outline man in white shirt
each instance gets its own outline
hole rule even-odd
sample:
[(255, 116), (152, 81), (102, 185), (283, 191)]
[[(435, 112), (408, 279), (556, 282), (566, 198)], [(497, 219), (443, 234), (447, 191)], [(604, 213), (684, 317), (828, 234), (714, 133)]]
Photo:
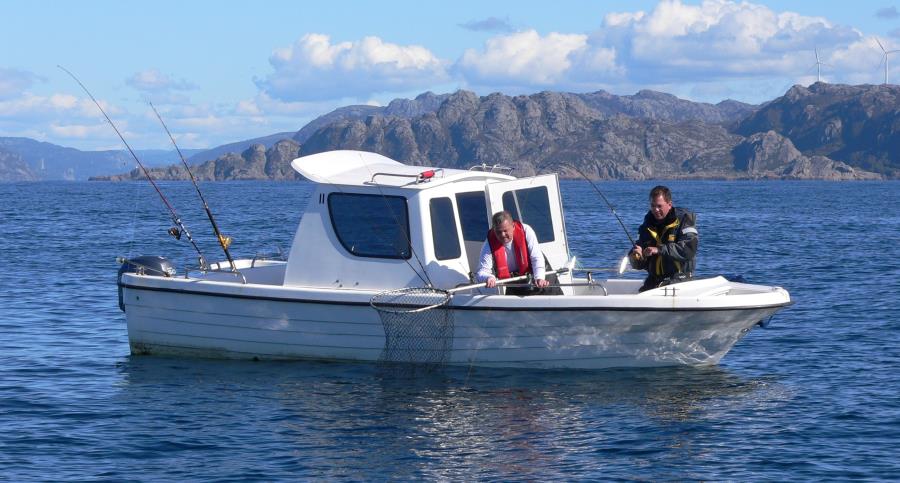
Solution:
[[(548, 287), (549, 283), (545, 278), (544, 259), (535, 234), (532, 228), (513, 219), (509, 212), (501, 211), (493, 215), (491, 228), (482, 248), (480, 258), (480, 267), (476, 275), (477, 282), (485, 282), (487, 288), (496, 287), (497, 278), (504, 279), (529, 273), (533, 275), (533, 283), (538, 288)], [(529, 287), (510, 287), (506, 294), (527, 295), (533, 292)]]

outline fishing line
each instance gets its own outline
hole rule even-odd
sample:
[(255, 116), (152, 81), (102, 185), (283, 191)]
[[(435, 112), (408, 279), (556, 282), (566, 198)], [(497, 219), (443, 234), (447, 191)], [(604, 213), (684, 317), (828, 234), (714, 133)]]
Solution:
[(233, 272), (237, 271), (235, 263), (228, 249), (232, 238), (222, 235), (211, 211), (203, 195), (193, 174), (173, 136), (152, 102), (148, 101), (148, 103), (165, 130), (177, 152), (181, 160), (183, 165), (187, 171), (206, 212), (218, 241), (224, 252)]
[(635, 241), (624, 224), (622, 220), (617, 213), (614, 207), (603, 194), (593, 181), (589, 178), (580, 170), (575, 166), (570, 164), (569, 166), (577, 172), (589, 182), (590, 184), (603, 200), (609, 208), (619, 223), (629, 240), (632, 247), (636, 245)]
[(90, 98), (116, 133), (158, 194), (170, 213), (172, 220), (177, 227), (173, 227), (168, 230), (169, 234), (179, 240), (183, 233), (198, 253), (201, 269), (205, 269), (208, 265), (204, 256), (174, 208), (169, 202), (151, 176), (149, 172), (141, 162), (116, 126), (99, 103), (82, 82), (71, 72), (59, 64), (58, 67), (68, 74), (76, 81)]
[[(433, 284), (424, 266), (418, 256), (411, 242), (408, 227), (404, 234), (405, 238), (408, 244), (411, 253), (415, 258), (424, 275), (424, 279), (406, 258), (404, 260), (419, 278), (429, 287), (433, 287)], [(403, 227), (398, 218), (391, 207), (387, 202), (387, 197), (382, 190), (380, 184), (374, 183), (380, 194), (388, 210), (391, 214), (398, 229)], [(374, 178), (368, 165), (361, 155), (358, 155), (363, 165), (366, 169), (370, 176)]]

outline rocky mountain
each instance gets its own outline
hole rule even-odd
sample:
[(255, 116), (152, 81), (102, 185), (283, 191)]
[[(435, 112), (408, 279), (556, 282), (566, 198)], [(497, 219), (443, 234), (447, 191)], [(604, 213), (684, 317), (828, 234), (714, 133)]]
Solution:
[[(632, 96), (618, 96), (602, 91), (585, 94), (550, 92), (511, 97), (496, 93), (484, 97), (465, 91), (442, 95), (425, 93), (412, 100), (398, 99), (383, 107), (347, 106), (320, 117), (293, 134), (283, 133), (215, 148), (217, 157), (195, 165), (195, 174), (202, 179), (296, 179), (289, 165), (291, 157), (335, 149), (359, 149), (377, 152), (406, 163), (465, 168), (476, 164), (505, 165), (514, 168), (517, 176), (554, 170), (575, 178), (580, 170), (594, 177), (614, 179), (691, 178), (749, 179), (770, 178), (811, 179), (857, 179), (900, 178), (900, 162), (895, 154), (900, 143), (900, 86), (849, 86), (818, 83), (807, 88), (796, 85), (783, 96), (758, 107), (730, 100), (714, 104), (696, 103), (658, 92), (641, 91)], [(187, 179), (187, 173), (177, 165), (153, 171), (160, 179)], [(93, 179), (141, 179), (137, 170), (122, 175), (98, 176)]]
[[(395, 99), (386, 106), (355, 105), (342, 107), (315, 119), (295, 133), (282, 133), (229, 144), (201, 152), (188, 159), (196, 178), (208, 180), (260, 179), (288, 180), (300, 178), (290, 166), (290, 162), (296, 157), (299, 144), (304, 142), (319, 129), (331, 124), (348, 120), (365, 119), (371, 116), (410, 118), (436, 110), (450, 94), (436, 95), (427, 91), (413, 99)], [(160, 169), (150, 170), (155, 179), (189, 180), (189, 175), (180, 164)], [(122, 180), (143, 179), (143, 174), (136, 169), (126, 174), (94, 176), (92, 180)], [(281, 155), (290, 151), (294, 149), (294, 156), (284, 161)], [(282, 143), (289, 139), (293, 143)]]
[(449, 94), (437, 95), (427, 91), (413, 99), (395, 99), (386, 106), (354, 105), (342, 107), (321, 116), (308, 123), (296, 132), (284, 132), (223, 145), (206, 150), (201, 150), (187, 159), (189, 165), (197, 165), (229, 155), (237, 155), (258, 144), (267, 149), (284, 139), (292, 139), (298, 143), (302, 143), (317, 130), (334, 122), (350, 119), (363, 119), (369, 116), (374, 115), (401, 117), (414, 117), (435, 110)]
[(819, 82), (808, 87), (794, 86), (783, 96), (769, 103), (739, 123), (736, 133), (746, 136), (771, 130), (791, 140), (796, 148), (808, 156), (824, 156), (861, 169), (881, 173), (892, 178), (900, 178), (900, 94), (900, 85), (850, 85), (828, 84)]
[(648, 90), (642, 90), (631, 96), (617, 96), (604, 91), (584, 94), (575, 94), (591, 108), (607, 116), (622, 114), (630, 117), (647, 118), (663, 121), (679, 122), (693, 120), (714, 124), (732, 124), (741, 120), (753, 112), (758, 107), (732, 100), (723, 101), (715, 105), (684, 100), (670, 94)]
[(182, 150), (186, 157), (186, 160), (190, 166), (201, 164), (213, 160), (231, 153), (240, 153), (252, 146), (258, 144), (268, 148), (273, 146), (278, 142), (285, 139), (290, 139), (294, 136), (295, 132), (283, 132), (265, 136), (231, 143), (204, 150), (195, 150), (199, 151), (189, 155)]
[(313, 134), (320, 129), (332, 123), (348, 120), (359, 119), (364, 119), (370, 116), (378, 115), (386, 117), (413, 118), (437, 110), (449, 94), (436, 95), (431, 92), (426, 92), (413, 99), (395, 99), (386, 106), (353, 105), (340, 108), (317, 118), (307, 124), (292, 137), (295, 141), (302, 144)]
[(770, 130), (764, 133), (756, 133), (746, 138), (732, 150), (735, 161), (735, 169), (756, 178), (763, 178), (845, 180), (866, 180), (881, 179), (883, 175), (855, 168), (840, 161), (836, 161), (820, 155), (807, 156), (798, 150), (790, 139)]
[(0, 148), (0, 180), (9, 181), (37, 181), (39, 178), (30, 168), (19, 154)]
[[(655, 178), (759, 179), (879, 179), (883, 174), (870, 172), (856, 164), (798, 148), (789, 131), (777, 130), (792, 123), (748, 122), (782, 102), (781, 97), (759, 108), (730, 100), (715, 105), (690, 102), (664, 93), (642, 91), (632, 96), (616, 96), (602, 91), (588, 94), (548, 92), (512, 97), (497, 93), (482, 97), (465, 90), (438, 97), (428, 92), (411, 101), (396, 100), (384, 108), (348, 106), (321, 117), (295, 134), (292, 144), (280, 142), (275, 150), (257, 144), (239, 153), (228, 154), (198, 166), (194, 173), (202, 179), (296, 179), (289, 165), (292, 156), (305, 155), (334, 149), (356, 149), (377, 152), (405, 163), (466, 169), (475, 164), (510, 166), (518, 176), (553, 171), (577, 178), (581, 171), (595, 178), (640, 180)], [(187, 172), (176, 166), (156, 171), (152, 176), (167, 179), (187, 179)], [(97, 179), (138, 179), (143, 176), (136, 172)]]
[[(290, 139), (282, 139), (269, 148), (262, 144), (254, 144), (239, 154), (229, 153), (216, 159), (191, 167), (191, 171), (196, 179), (203, 181), (246, 180), (297, 180), (302, 178), (290, 166), (291, 161), (299, 156), (300, 145)], [(154, 179), (167, 180), (190, 180), (190, 175), (180, 163), (176, 165), (149, 169), (151, 175)], [(135, 180), (145, 179), (143, 172), (136, 168), (127, 173), (118, 175), (96, 176), (91, 180), (112, 181)]]
[[(0, 150), (17, 156), (27, 167), (33, 180), (85, 180), (92, 176), (114, 172), (119, 172), (135, 163), (128, 152), (123, 150), (93, 151), (85, 151), (20, 137), (0, 137)], [(158, 166), (178, 162), (177, 154), (172, 150), (139, 150), (135, 152), (146, 166)], [(7, 174), (0, 173), (0, 180), (13, 180), (18, 178), (7, 177)], [(187, 157), (196, 150), (182, 150)]]
[[(730, 118), (707, 105), (679, 114), (674, 110), (660, 109), (662, 119), (626, 115), (597, 109), (599, 94), (591, 104), (584, 101), (584, 96), (549, 92), (526, 96), (507, 97), (499, 93), (480, 98), (472, 92), (460, 91), (449, 97), (436, 112), (409, 119), (372, 116), (364, 120), (343, 120), (318, 130), (301, 148), (302, 155), (333, 149), (359, 149), (377, 152), (409, 164), (434, 164), (445, 167), (466, 168), (474, 164), (499, 164), (512, 167), (519, 176), (548, 171), (559, 171), (565, 175), (578, 176), (576, 168), (598, 178), (622, 179), (677, 178), (716, 178), (739, 179), (776, 178), (869, 179), (881, 177), (820, 155), (808, 156), (795, 148), (790, 139), (775, 133), (746, 137), (725, 128)], [(710, 116), (717, 121), (713, 123), (691, 118)], [(740, 110), (741, 106), (725, 105), (723, 109)], [(645, 99), (659, 96), (644, 93)], [(674, 102), (669, 97), (661, 96), (668, 103)]]
[(0, 142), (0, 148), (10, 153), (14, 153), (26, 164), (37, 179), (54, 180), (66, 180), (87, 179), (90, 175), (120, 170), (129, 165), (126, 158), (127, 154), (117, 151), (106, 151), (88, 152), (21, 137), (1, 137)]

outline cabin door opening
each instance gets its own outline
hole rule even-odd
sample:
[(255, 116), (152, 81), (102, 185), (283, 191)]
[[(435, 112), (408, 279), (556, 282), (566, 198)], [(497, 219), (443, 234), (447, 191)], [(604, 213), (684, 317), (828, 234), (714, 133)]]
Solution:
[(504, 210), (510, 212), (513, 218), (532, 227), (538, 239), (540, 246), (552, 269), (558, 269), (564, 267), (568, 261), (569, 255), (561, 199), (559, 192), (558, 179), (554, 173), (535, 177), (488, 184), (486, 189), (489, 206), (489, 214)]

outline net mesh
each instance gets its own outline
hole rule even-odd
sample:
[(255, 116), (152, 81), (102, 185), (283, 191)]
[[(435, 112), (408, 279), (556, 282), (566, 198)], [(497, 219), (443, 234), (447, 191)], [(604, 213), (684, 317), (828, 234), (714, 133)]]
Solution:
[(371, 299), (370, 304), (379, 313), (385, 333), (385, 345), (380, 361), (384, 364), (405, 364), (428, 370), (443, 366), (448, 362), (452, 347), (454, 330), (453, 313), (447, 307), (451, 298), (450, 293), (439, 289), (427, 288), (407, 288), (378, 294)]

